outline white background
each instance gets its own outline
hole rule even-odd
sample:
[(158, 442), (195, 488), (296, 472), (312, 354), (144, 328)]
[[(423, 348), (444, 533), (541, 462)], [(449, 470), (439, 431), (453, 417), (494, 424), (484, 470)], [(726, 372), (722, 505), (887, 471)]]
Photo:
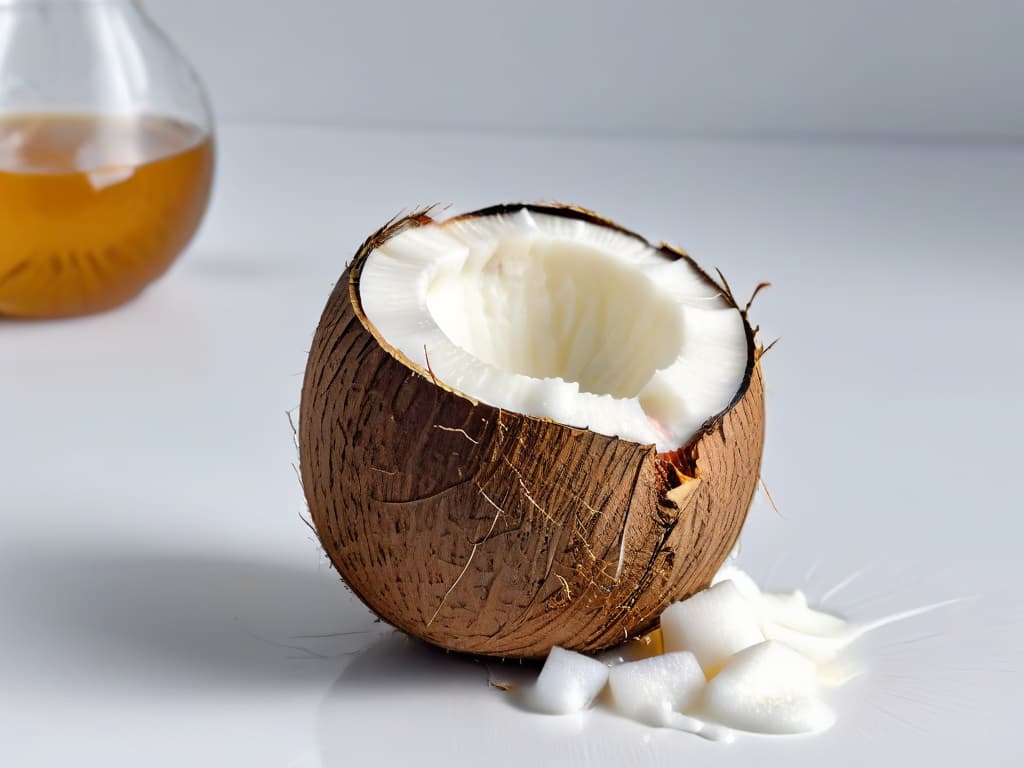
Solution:
[(1024, 45), (1024, 4), (1015, 0), (771, 0), (706, 0), (552, 0), (407, 2), (398, 0), (145, 0), (148, 6), (206, 75), (221, 117), (231, 120), (300, 121), (360, 128), (476, 130), (580, 135), (901, 139), (1024, 140)]
[[(453, 32), (454, 12), (335, 3), (150, 2), (208, 77), (221, 120), (217, 192), (202, 233), (174, 270), (137, 302), (102, 316), (61, 323), (0, 323), (0, 766), (241, 766), (291, 768), (415, 765), (730, 766), (1021, 765), (1020, 690), (1024, 686), (1020, 482), (1024, 417), (1019, 400), (1024, 171), (1018, 86), (1020, 5), (979, 3), (665, 5), (631, 13), (596, 2), (590, 15), (555, 4), (472, 11), (496, 31), (487, 39)], [(739, 295), (770, 279), (753, 312), (766, 340), (783, 337), (765, 359), (769, 429), (763, 470), (782, 517), (759, 494), (745, 528), (741, 564), (771, 587), (804, 587), (813, 598), (859, 573), (827, 606), (858, 620), (954, 596), (972, 600), (884, 631), (861, 649), (870, 673), (837, 696), (840, 723), (827, 735), (809, 739), (742, 739), (730, 748), (634, 725), (600, 711), (565, 720), (527, 715), (486, 684), (488, 669), (392, 637), (339, 583), (300, 517), (304, 511), (286, 410), (297, 405), (306, 348), (332, 283), (362, 238), (402, 207), (441, 200), (461, 209), (517, 198), (583, 202), (655, 239), (671, 240), (726, 274)], [(954, 42), (979, 41), (954, 61)], [(711, 86), (684, 65), (701, 61)], [(772, 141), (721, 139), (756, 133)], [(627, 108), (609, 107), (610, 89)]]

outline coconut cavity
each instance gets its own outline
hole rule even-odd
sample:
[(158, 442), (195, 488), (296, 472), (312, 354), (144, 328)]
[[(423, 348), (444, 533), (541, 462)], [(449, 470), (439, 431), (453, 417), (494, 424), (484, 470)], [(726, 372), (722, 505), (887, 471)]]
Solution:
[(525, 209), (461, 218), (405, 229), (371, 251), (363, 265), (359, 289), (363, 311), (382, 341), (453, 390), (503, 410), (539, 417), (669, 451), (686, 444), (708, 419), (729, 408), (742, 384), (749, 358), (746, 324), (740, 312), (690, 260), (605, 224)]

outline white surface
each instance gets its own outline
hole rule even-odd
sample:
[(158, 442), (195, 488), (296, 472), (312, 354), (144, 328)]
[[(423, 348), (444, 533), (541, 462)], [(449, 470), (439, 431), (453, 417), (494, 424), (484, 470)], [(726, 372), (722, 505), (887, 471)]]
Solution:
[[(230, 128), (221, 133), (223, 156), (215, 204), (200, 240), (175, 270), (135, 304), (104, 316), (61, 323), (0, 324), (0, 766), (212, 766), (505, 765), (672, 766), (684, 765), (853, 766), (909, 755), (930, 765), (1019, 765), (1023, 641), (1020, 475), (1022, 415), (1017, 392), (1022, 375), (1019, 310), (1024, 272), (1024, 152), (1003, 150), (878, 149), (335, 134), (327, 131)], [(803, 586), (813, 599), (861, 568), (860, 575), (825, 605), (858, 620), (963, 594), (977, 600), (881, 630), (869, 641), (871, 674), (838, 692), (839, 724), (821, 738), (712, 744), (678, 733), (655, 732), (600, 711), (566, 719), (530, 715), (486, 683), (489, 669), (391, 636), (337, 582), (305, 528), (286, 409), (296, 406), (306, 348), (331, 283), (363, 237), (403, 206), (446, 199), (463, 208), (517, 198), (556, 198), (584, 203), (654, 238), (670, 239), (725, 272), (740, 295), (764, 278), (775, 281), (753, 309), (767, 339), (784, 338), (764, 359), (769, 415), (764, 475), (784, 519), (759, 496), (748, 520), (740, 563), (768, 589)], [(487, 664), (495, 677), (516, 672)]]
[(762, 137), (982, 138), (1024, 140), (1024, 101), (1022, 97), (1024, 5), (1016, 0), (858, 0), (854, 2), (799, 0), (523, 0), (512, 2), (377, 0), (291, 0), (145, 0), (146, 5), (192, 58), (207, 81), (220, 116), (236, 121), (265, 120), (329, 123), (353, 128), (448, 129), (571, 135)]

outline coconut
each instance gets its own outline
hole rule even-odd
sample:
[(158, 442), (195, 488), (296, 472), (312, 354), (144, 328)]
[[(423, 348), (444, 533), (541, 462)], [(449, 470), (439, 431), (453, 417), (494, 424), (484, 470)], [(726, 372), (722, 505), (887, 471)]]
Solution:
[(754, 332), (723, 278), (717, 283), (684, 252), (643, 238), (589, 211), (571, 205), (500, 205), (438, 222), (427, 209), (388, 223), (366, 240), (332, 291), (314, 337), (305, 374), (299, 423), (301, 477), (315, 529), (333, 565), (353, 592), (381, 618), (406, 632), (447, 649), (496, 657), (542, 658), (555, 646), (586, 652), (603, 650), (651, 627), (667, 606), (707, 587), (736, 542), (757, 484), (763, 441), (763, 389)]

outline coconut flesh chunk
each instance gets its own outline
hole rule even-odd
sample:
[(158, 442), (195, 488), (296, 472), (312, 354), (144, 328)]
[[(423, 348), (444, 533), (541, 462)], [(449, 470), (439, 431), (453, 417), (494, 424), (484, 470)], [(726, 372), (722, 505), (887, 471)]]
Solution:
[(674, 259), (637, 237), (584, 220), (522, 209), (518, 211), (461, 218), (403, 230), (373, 250), (363, 266), (359, 288), (361, 304), (380, 340), (451, 389), (489, 405), (669, 451), (685, 445), (708, 419), (728, 409), (741, 387), (749, 358), (747, 333), (742, 315), (685, 256)]
[(609, 683), (614, 707), (626, 716), (656, 726), (664, 726), (670, 723), (673, 713), (682, 712), (696, 700), (706, 685), (706, 678), (695, 656), (688, 652), (672, 652), (633, 662), (628, 662), (612, 667), (609, 673)]
[(782, 734), (812, 733), (826, 730), (835, 723), (835, 714), (818, 696), (816, 668), (814, 662), (784, 644), (771, 639), (743, 650), (731, 657), (720, 673), (710, 681), (703, 694), (702, 712), (713, 720), (726, 726), (759, 733)]
[(710, 680), (732, 656), (747, 647), (763, 642), (765, 638), (758, 624), (754, 611), (731, 581), (723, 581), (684, 600), (671, 605), (660, 615), (664, 647), (667, 652), (691, 651)]
[(609, 669), (605, 664), (588, 656), (555, 646), (551, 651), (533, 688), (527, 693), (526, 702), (535, 711), (550, 714), (572, 714), (590, 707), (605, 685), (609, 676)]

